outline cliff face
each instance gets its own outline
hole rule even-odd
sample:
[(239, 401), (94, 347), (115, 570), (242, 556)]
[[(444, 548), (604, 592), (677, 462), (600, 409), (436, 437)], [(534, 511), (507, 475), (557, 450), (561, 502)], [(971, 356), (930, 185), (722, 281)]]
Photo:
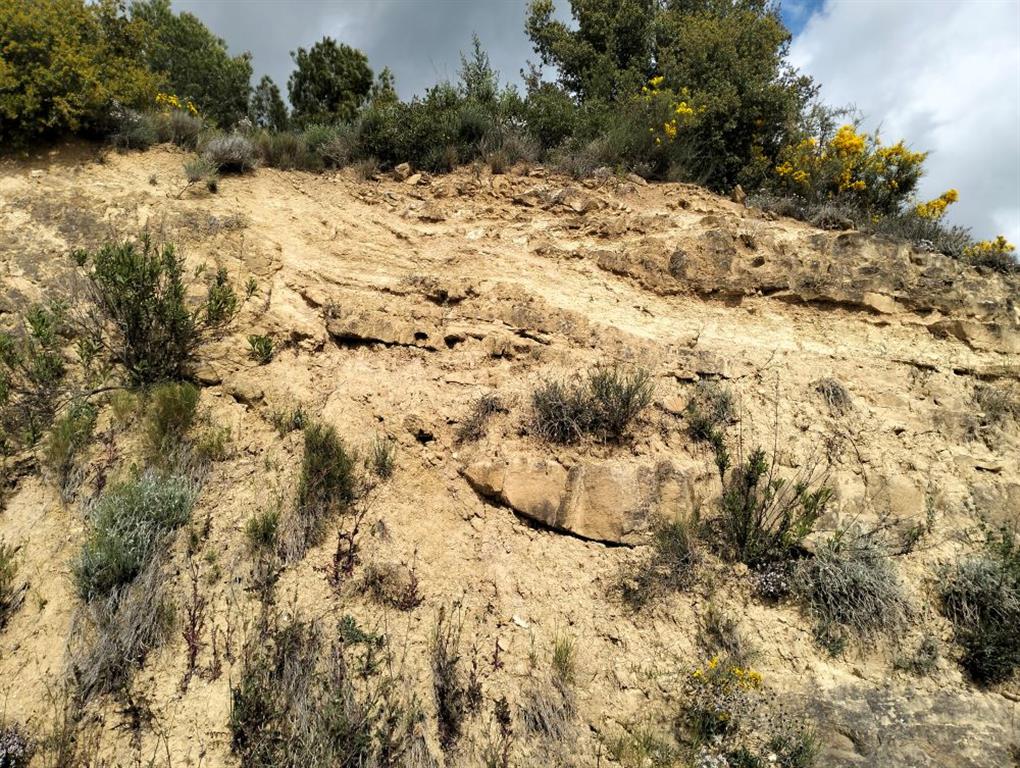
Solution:
[[(0, 167), (0, 311), (7, 322), (30, 302), (67, 285), (68, 250), (148, 228), (182, 245), (189, 264), (223, 267), (240, 282), (254, 276), (260, 289), (223, 337), (204, 346), (192, 376), (202, 385), (199, 413), (203, 423), (230, 429), (226, 458), (211, 464), (192, 518), (206, 523), (196, 552), (180, 536), (171, 556), (174, 592), (186, 607), (196, 571), (206, 606), (197, 666), (206, 670), (181, 691), (187, 656), (180, 631), (148, 659), (131, 684), (132, 702), (144, 702), (148, 722), (132, 732), (123, 704), (111, 698), (91, 703), (103, 751), (127, 765), (133, 755), (172, 754), (174, 765), (234, 765), (227, 728), (231, 687), (256, 611), (243, 526), (260, 509), (292, 506), (302, 454), (302, 432), (280, 435), (272, 421), (296, 408), (328, 423), (367, 454), (378, 437), (395, 444), (395, 473), (372, 492), (353, 576), (338, 588), (327, 577), (338, 544), (333, 538), (284, 569), (277, 588), (280, 604), (328, 622), (348, 613), (406, 648), (404, 671), (430, 719), (435, 708), (428, 648), (438, 609), (460, 601), (465, 649), (474, 647), (485, 702), (469, 733), (488, 730), (490, 703), (504, 695), (515, 708), (555, 638), (571, 637), (576, 651), (576, 714), (562, 754), (518, 728), (518, 764), (610, 765), (604, 745), (638, 722), (670, 722), (679, 671), (703, 659), (699, 629), (711, 607), (737, 618), (767, 687), (817, 725), (824, 766), (1007, 766), (1010, 743), (1020, 742), (1016, 682), (982, 690), (966, 681), (956, 664), (951, 628), (934, 607), (937, 568), (973, 550), (977, 522), (1016, 522), (1020, 506), (1020, 428), (1014, 415), (988, 413), (982, 392), (1020, 399), (1020, 284), (1017, 279), (851, 232), (826, 232), (738, 205), (691, 186), (609, 179), (580, 183), (535, 170), (498, 176), (464, 170), (442, 177), (359, 181), (349, 171), (321, 176), (267, 170), (222, 180), (218, 194), (180, 189), (181, 154), (163, 149), (93, 160), (67, 149), (44, 162)], [(737, 416), (726, 429), (734, 454), (762, 444), (788, 473), (824, 461), (835, 497), (806, 546), (848, 523), (927, 529), (918, 546), (893, 558), (912, 605), (904, 630), (830, 655), (815, 642), (812, 620), (794, 600), (773, 605), (754, 598), (752, 574), (707, 552), (698, 583), (633, 610), (618, 596), (620, 579), (648, 558), (649, 531), (656, 517), (713, 513), (722, 489), (711, 451), (691, 438), (684, 408), (704, 380), (732, 391)], [(68, 503), (37, 473), (11, 478), (0, 519), (0, 536), (18, 547), (27, 599), (0, 634), (0, 666), (7, 716), (43, 730), (56, 711), (46, 695), (58, 686), (77, 603), (68, 572), (87, 523), (83, 508), (99, 476), (131, 463), (138, 439), (103, 411), (80, 491)], [(529, 427), (531, 394), (544, 380), (575, 380), (605, 362), (645, 368), (654, 382), (653, 399), (620, 443), (549, 444)], [(422, 603), (408, 612), (379, 605), (360, 584), (365, 569), (413, 572)], [(916, 677), (893, 667), (927, 635), (936, 637), (944, 652), (930, 674)], [(493, 392), (501, 402), (475, 441), (459, 437), (478, 397)], [(266, 366), (248, 360), (247, 336), (272, 335), (278, 351)], [(445, 764), (470, 764), (472, 734)], [(438, 759), (437, 738), (429, 724), (422, 731)]]

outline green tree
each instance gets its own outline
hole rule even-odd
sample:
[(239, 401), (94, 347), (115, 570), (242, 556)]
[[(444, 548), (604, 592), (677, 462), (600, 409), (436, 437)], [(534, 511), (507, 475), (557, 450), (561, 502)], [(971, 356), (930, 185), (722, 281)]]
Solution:
[(470, 55), (460, 54), (461, 67), (459, 88), (462, 95), (468, 99), (473, 99), (484, 104), (490, 104), (496, 101), (498, 93), (498, 74), (492, 69), (488, 55), (484, 50), (477, 34), (472, 34), (472, 49)]
[(662, 92), (684, 94), (684, 101), (698, 105), (697, 119), (691, 121), (690, 136), (684, 137), (689, 175), (717, 189), (726, 188), (738, 180), (756, 185), (797, 131), (799, 117), (816, 90), (810, 79), (799, 75), (786, 61), (790, 36), (771, 0), (570, 0), (574, 28), (554, 19), (553, 0), (532, 0), (525, 28), (543, 62), (558, 68), (561, 85), (584, 106), (612, 104), (618, 121), (634, 113), (634, 98), (654, 76)]
[(231, 57), (225, 42), (214, 34), (196, 17), (190, 13), (173, 14), (169, 0), (136, 0), (131, 7), (131, 17), (147, 24), (148, 32), (143, 51), (151, 70), (159, 75), (162, 89), (194, 103), (202, 115), (224, 127), (228, 127), (247, 116), (252, 72), (251, 58), (248, 52)]
[(370, 97), (373, 104), (392, 104), (398, 102), (399, 98), (395, 86), (395, 78), (389, 67), (384, 67), (381, 72), (377, 75), (371, 89)]
[(0, 1), (0, 145), (18, 145), (35, 138), (67, 131), (73, 132), (105, 129), (114, 102), (129, 106), (141, 106), (154, 96), (154, 81), (137, 54), (142, 38), (140, 26), (128, 20), (112, 0), (89, 4), (83, 0)]
[(253, 91), (249, 109), (249, 117), (254, 125), (274, 131), (282, 131), (287, 128), (288, 120), (287, 109), (281, 97), (279, 89), (270, 76), (264, 75)]
[(296, 66), (288, 81), (288, 89), (293, 110), (292, 114), (295, 121), (303, 125), (352, 120), (373, 89), (373, 71), (369, 68), (366, 56), (359, 50), (326, 37), (307, 50), (300, 48), (291, 54)]

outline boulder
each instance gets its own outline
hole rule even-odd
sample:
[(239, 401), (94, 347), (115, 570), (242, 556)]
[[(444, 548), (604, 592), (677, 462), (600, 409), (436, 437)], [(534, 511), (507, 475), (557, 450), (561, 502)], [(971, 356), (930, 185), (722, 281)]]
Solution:
[(524, 456), (477, 461), (463, 468), (462, 473), (476, 492), (536, 522), (586, 539), (615, 544), (634, 544), (640, 541), (652, 515), (688, 513), (693, 506), (693, 486), (667, 463), (659, 465), (634, 464), (611, 460), (600, 462), (581, 462), (568, 468), (554, 460)]
[(410, 164), (406, 162), (403, 162), (394, 167), (393, 172), (394, 178), (398, 181), (406, 181), (412, 174), (412, 170)]

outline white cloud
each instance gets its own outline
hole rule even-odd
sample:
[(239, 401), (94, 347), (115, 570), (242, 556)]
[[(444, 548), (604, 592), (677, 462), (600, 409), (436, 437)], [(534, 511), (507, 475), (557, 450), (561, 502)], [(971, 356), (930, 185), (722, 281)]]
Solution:
[(972, 227), (975, 235), (984, 238), (1001, 233), (1020, 246), (1020, 5), (1014, 0), (944, 0), (940, 2), (847, 0), (830, 0), (811, 18), (790, 49), (793, 63), (822, 84), (822, 97), (831, 105), (855, 105), (863, 114), (867, 129), (880, 128), (885, 140), (904, 138), (912, 148), (931, 151), (918, 195), (926, 200), (953, 186), (960, 191), (960, 202), (950, 209), (949, 222)]

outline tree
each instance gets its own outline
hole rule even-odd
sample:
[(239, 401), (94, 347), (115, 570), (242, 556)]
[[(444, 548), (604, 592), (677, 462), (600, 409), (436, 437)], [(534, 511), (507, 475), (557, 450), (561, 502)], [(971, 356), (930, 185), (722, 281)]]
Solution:
[(250, 53), (231, 57), (223, 40), (213, 35), (197, 17), (189, 13), (173, 14), (169, 0), (136, 0), (131, 7), (131, 17), (147, 24), (148, 32), (143, 52), (151, 70), (159, 75), (162, 89), (183, 99), (191, 99), (203, 116), (227, 128), (247, 116), (252, 72)]
[(698, 113), (686, 140), (698, 179), (719, 190), (739, 180), (755, 185), (797, 130), (798, 118), (816, 89), (809, 78), (800, 76), (786, 61), (790, 36), (779, 17), (776, 7), (768, 0), (570, 0), (575, 29), (553, 18), (553, 0), (532, 0), (525, 28), (543, 62), (558, 68), (561, 85), (583, 105), (613, 104), (617, 114), (627, 115), (642, 87), (655, 78), (657, 90), (684, 95), (684, 103), (698, 104)]
[(489, 104), (495, 101), (498, 93), (498, 75), (492, 68), (487, 54), (482, 47), (478, 34), (472, 34), (472, 50), (470, 56), (466, 56), (462, 51), (460, 55), (461, 66), (460, 73), (460, 92), (465, 98), (474, 100), (484, 104)]
[(395, 86), (395, 78), (389, 67), (384, 67), (377, 77), (371, 88), (370, 98), (373, 104), (392, 104), (398, 102), (399, 98)]
[(261, 79), (252, 94), (249, 111), (249, 117), (254, 125), (274, 131), (282, 131), (287, 128), (288, 120), (287, 109), (281, 97), (279, 89), (270, 76), (265, 75)]
[(102, 130), (108, 120), (114, 103), (130, 106), (141, 106), (154, 95), (154, 81), (137, 53), (142, 38), (140, 26), (126, 19), (114, 2), (87, 3), (83, 0), (36, 0), (32, 2), (0, 2), (0, 145), (17, 145), (38, 137), (69, 131)]
[(291, 54), (297, 67), (288, 80), (288, 87), (294, 120), (302, 125), (352, 120), (370, 93), (373, 85), (373, 71), (369, 68), (366, 56), (360, 51), (325, 36), (309, 50), (302, 48)]

